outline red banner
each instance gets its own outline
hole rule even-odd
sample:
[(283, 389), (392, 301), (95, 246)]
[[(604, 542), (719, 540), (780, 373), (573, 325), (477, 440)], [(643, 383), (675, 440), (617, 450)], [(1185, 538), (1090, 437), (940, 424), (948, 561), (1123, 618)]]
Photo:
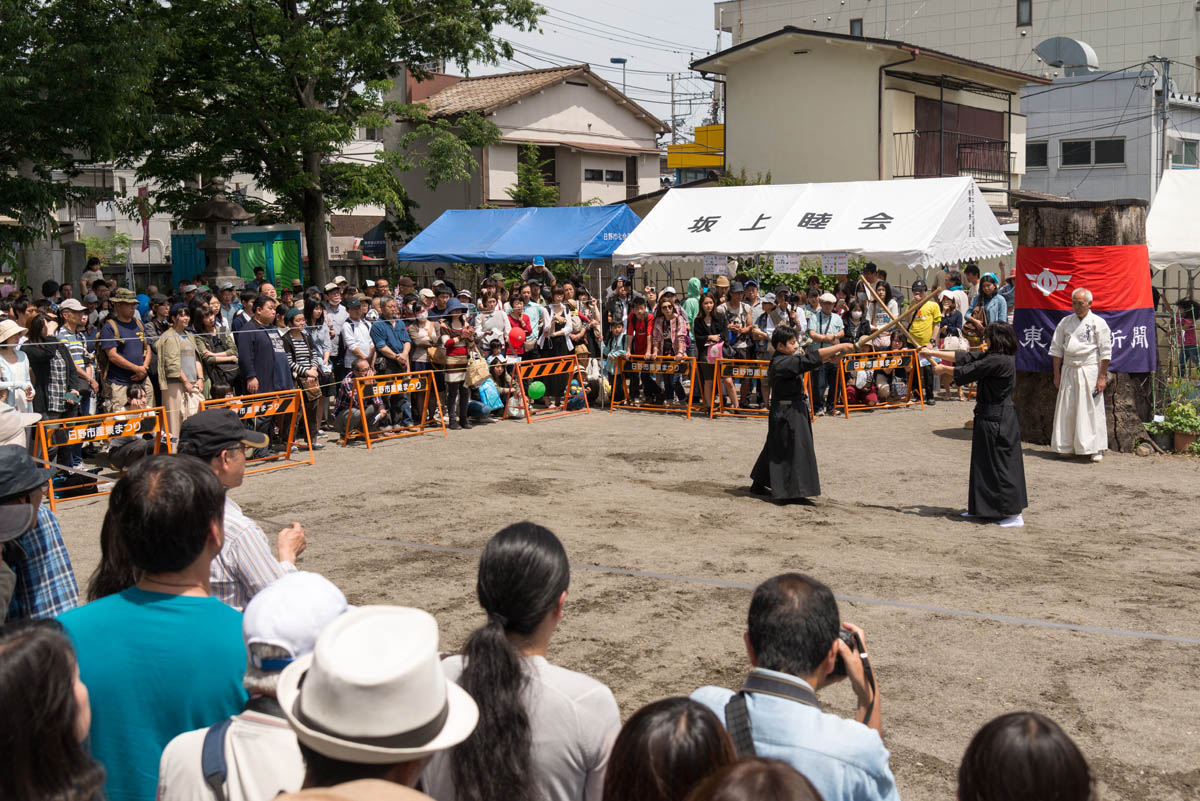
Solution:
[(1018, 247), (1015, 275), (1015, 304), (1017, 309), (1071, 310), (1071, 293), (1080, 288), (1089, 289), (1093, 296), (1093, 310), (1127, 310), (1153, 307), (1147, 245), (1073, 247)]

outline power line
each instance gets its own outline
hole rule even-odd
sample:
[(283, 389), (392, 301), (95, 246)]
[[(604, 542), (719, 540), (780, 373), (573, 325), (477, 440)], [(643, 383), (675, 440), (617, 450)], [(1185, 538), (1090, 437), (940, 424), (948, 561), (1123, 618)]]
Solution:
[[(601, 26), (600, 31), (612, 30), (624, 32), (635, 38), (647, 40), (657, 46), (664, 44), (687, 49), (691, 52), (708, 52), (708, 46), (697, 46), (648, 35), (628, 29), (614, 26), (609, 23), (593, 19), (569, 12), (554, 9), (548, 6), (551, 11), (547, 16), (560, 22), (566, 22), (582, 28), (590, 28), (594, 25)], [(564, 15), (573, 19), (564, 20), (557, 15)], [(581, 20), (581, 22), (575, 22), (574, 19)]]
[(1133, 64), (1106, 72), (1098, 74), (1097, 76), (1086, 81), (1078, 82), (1066, 82), (1052, 86), (1050, 88), (1035, 92), (1022, 96), (1022, 101), (1045, 94), (1063, 89), (1073, 88), (1086, 85), (1101, 80), (1114, 74), (1126, 71), (1135, 67), (1140, 67), (1148, 62), (1144, 60)]

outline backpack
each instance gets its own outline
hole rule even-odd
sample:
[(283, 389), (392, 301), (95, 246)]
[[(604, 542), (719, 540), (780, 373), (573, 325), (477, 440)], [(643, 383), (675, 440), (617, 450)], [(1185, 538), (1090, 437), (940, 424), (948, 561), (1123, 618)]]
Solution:
[[(105, 348), (102, 344), (106, 338), (103, 334), (106, 327), (112, 326), (112, 336), (107, 338), (116, 341), (119, 350), (122, 339), (115, 317), (109, 317), (104, 321), (99, 330), (96, 337), (97, 346), (95, 355), (98, 373), (100, 383), (106, 381), (110, 365)], [(135, 316), (133, 320), (137, 327), (139, 333), (146, 342), (146, 347), (151, 347), (149, 341), (146, 337), (144, 328), (141, 321)], [(155, 366), (151, 365), (152, 371)]]

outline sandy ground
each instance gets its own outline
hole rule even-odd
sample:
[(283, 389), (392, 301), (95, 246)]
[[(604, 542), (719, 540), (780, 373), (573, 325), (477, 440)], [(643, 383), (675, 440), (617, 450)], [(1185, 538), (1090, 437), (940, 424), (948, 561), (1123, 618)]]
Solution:
[[(601, 412), (527, 425), (513, 422), (383, 444), (375, 449), (327, 447), (308, 465), (251, 477), (233, 496), (273, 534), (288, 520), (302, 520), (310, 539), (301, 567), (322, 572), (343, 587), (352, 602), (422, 606), (438, 617), (445, 649), (455, 649), (482, 619), (473, 592), (478, 548), (503, 524), (527, 518), (549, 526), (562, 538), (575, 565), (567, 615), (552, 645), (551, 659), (610, 684), (626, 718), (647, 701), (714, 683), (737, 687), (747, 667), (742, 641), (750, 585), (785, 570), (807, 571), (831, 585), (841, 598), (842, 617), (865, 627), (883, 698), (885, 739), (903, 798), (911, 801), (953, 798), (957, 765), (972, 734), (989, 719), (1008, 710), (1038, 710), (1062, 724), (1089, 757), (1105, 799), (1193, 799), (1200, 796), (1200, 563), (1196, 549), (1200, 459), (1110, 454), (1101, 465), (1060, 461), (1037, 447), (1024, 451), (1031, 505), (1025, 529), (1006, 530), (963, 520), (969, 447), (968, 405), (946, 401), (924, 411), (898, 409), (814, 422), (824, 494), (814, 507), (777, 507), (747, 494), (748, 476), (766, 426), (757, 420), (692, 420), (656, 413)], [(59, 514), (81, 583), (95, 566), (103, 500), (65, 502)], [(828, 709), (849, 715), (854, 705), (850, 688), (838, 685), (822, 694)], [(1116, 631), (1051, 628), (1030, 620)]]

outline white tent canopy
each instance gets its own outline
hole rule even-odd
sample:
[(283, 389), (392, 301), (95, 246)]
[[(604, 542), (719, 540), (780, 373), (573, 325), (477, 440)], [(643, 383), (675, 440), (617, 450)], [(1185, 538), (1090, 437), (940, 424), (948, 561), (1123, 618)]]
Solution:
[(1146, 232), (1150, 264), (1159, 271), (1176, 264), (1191, 272), (1200, 268), (1200, 227), (1196, 220), (1196, 211), (1200, 206), (1200, 171), (1182, 170), (1166, 170), (1163, 175), (1147, 217)]
[(670, 190), (612, 255), (615, 261), (633, 261), (665, 256), (846, 253), (865, 257), (874, 261), (911, 267), (934, 267), (966, 260), (1000, 257), (1012, 253), (1012, 245), (971, 177), (951, 177), (926, 179), (809, 184), (737, 186)]

